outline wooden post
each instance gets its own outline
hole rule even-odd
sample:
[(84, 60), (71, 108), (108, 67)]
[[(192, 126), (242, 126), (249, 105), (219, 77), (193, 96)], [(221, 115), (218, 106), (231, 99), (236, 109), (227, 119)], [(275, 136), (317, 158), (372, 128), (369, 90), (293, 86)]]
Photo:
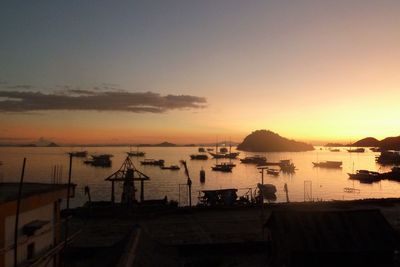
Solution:
[(17, 205), (15, 221), (14, 238), (14, 266), (17, 267), (18, 263), (18, 257), (17, 253), (18, 249), (18, 230), (19, 216), (21, 201), (22, 195), (22, 191), (24, 175), (26, 160), (26, 158), (24, 158), (23, 163), (21, 176), (18, 193)]

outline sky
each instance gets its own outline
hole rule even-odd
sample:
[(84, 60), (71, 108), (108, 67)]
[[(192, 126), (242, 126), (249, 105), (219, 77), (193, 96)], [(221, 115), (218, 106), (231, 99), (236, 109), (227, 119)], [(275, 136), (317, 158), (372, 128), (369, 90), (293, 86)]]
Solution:
[(180, 143), (214, 142), (218, 139), (240, 140), (256, 129), (268, 129), (290, 138), (314, 143), (323, 142), (351, 142), (367, 136), (381, 138), (400, 135), (400, 11), (400, 1), (345, 0), (331, 1), (286, 0), (264, 1), (207, 0), (113, 1), (1, 1), (0, 9), (0, 142), (24, 142), (41, 138), (65, 144), (77, 143), (155, 143), (165, 141)]

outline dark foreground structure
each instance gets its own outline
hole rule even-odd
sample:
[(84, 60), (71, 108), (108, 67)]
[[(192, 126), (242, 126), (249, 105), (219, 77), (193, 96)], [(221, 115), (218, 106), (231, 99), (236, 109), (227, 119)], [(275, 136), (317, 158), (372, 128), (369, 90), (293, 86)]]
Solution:
[(341, 201), (306, 203), (285, 203), (248, 206), (178, 208), (166, 203), (145, 203), (127, 208), (118, 204), (98, 206), (95, 202), (89, 207), (78, 208), (73, 212), (73, 225), (81, 229), (81, 233), (67, 248), (66, 266), (227, 266), (398, 266), (398, 253), (399, 243), (398, 232), (400, 228), (400, 199), (386, 199), (380, 200)]
[(399, 249), (399, 240), (397, 234), (384, 217), (379, 210), (354, 210), (350, 211), (274, 211), (265, 225), (268, 235), (268, 239), (271, 246), (269, 252), (271, 266), (396, 266)]

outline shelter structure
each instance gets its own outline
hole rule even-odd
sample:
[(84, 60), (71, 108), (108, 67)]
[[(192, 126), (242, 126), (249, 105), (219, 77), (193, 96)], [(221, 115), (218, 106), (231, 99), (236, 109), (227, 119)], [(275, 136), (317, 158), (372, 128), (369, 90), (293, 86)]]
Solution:
[(386, 220), (379, 210), (353, 210), (349, 211), (273, 211), (264, 226), (270, 246), (268, 252), (271, 266), (398, 266), (399, 246), (399, 238), (397, 233)]
[(105, 180), (111, 182), (111, 202), (115, 204), (115, 182), (123, 182), (123, 191), (121, 197), (121, 203), (130, 206), (134, 202), (136, 202), (136, 192), (135, 181), (140, 181), (140, 201), (143, 202), (144, 200), (144, 181), (151, 180), (148, 176), (136, 169), (128, 155), (119, 170), (109, 176)]

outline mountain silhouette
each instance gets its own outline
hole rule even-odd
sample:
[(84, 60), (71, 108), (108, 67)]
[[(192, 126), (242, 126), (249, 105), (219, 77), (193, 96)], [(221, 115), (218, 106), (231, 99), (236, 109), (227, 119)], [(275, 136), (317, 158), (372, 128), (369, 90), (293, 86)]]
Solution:
[(380, 141), (375, 138), (371, 137), (367, 137), (367, 138), (362, 139), (352, 144), (351, 146), (362, 147), (378, 147), (380, 145)]
[(267, 130), (256, 130), (246, 137), (245, 138), (242, 143), (237, 146), (238, 150), (253, 152), (295, 152), (315, 150), (312, 145), (285, 138), (271, 131)]

